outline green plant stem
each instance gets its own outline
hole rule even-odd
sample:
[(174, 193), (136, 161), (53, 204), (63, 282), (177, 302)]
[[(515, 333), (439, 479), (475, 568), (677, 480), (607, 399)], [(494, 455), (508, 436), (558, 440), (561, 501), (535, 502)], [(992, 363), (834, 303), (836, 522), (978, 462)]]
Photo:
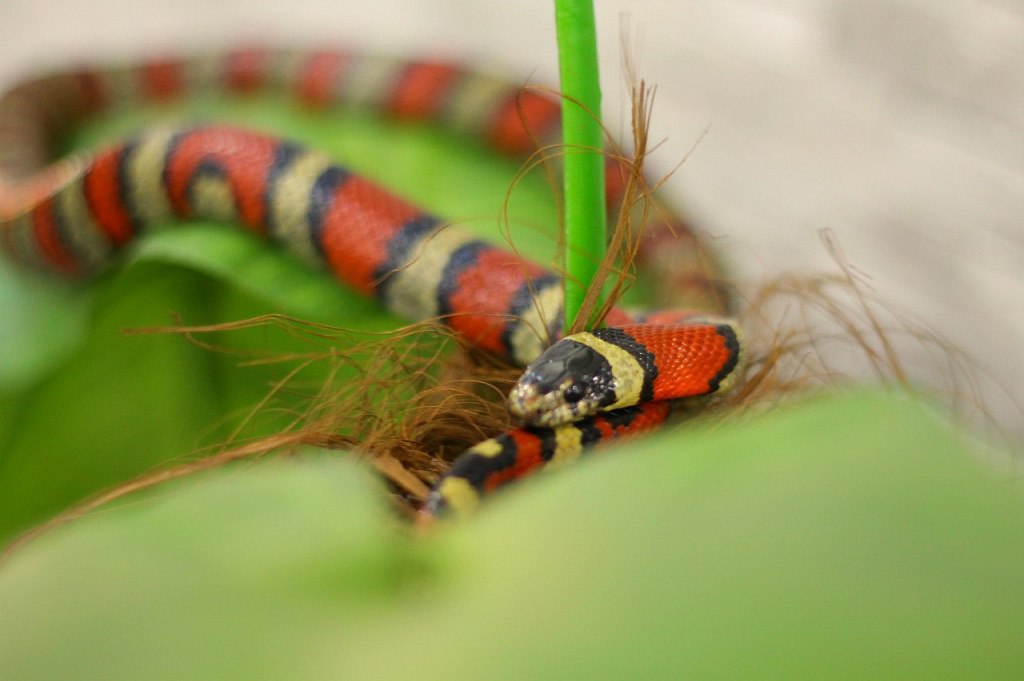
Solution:
[(587, 289), (604, 255), (606, 240), (606, 213), (604, 191), (603, 133), (600, 121), (601, 99), (594, 14), (591, 0), (555, 0), (556, 22), (559, 51), (561, 88), (563, 99), (562, 127), (565, 151), (563, 189), (564, 193), (565, 265), (565, 327), (569, 327), (580, 311)]

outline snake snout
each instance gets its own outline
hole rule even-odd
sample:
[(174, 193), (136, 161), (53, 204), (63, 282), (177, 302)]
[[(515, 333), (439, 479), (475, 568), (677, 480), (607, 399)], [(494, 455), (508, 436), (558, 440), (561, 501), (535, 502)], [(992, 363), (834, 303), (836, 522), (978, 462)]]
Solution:
[(549, 392), (542, 391), (537, 384), (520, 380), (513, 388), (509, 396), (508, 403), (510, 412), (525, 423), (538, 426), (551, 427), (559, 424), (565, 420), (560, 418), (558, 412), (561, 405), (556, 395)]
[(590, 416), (600, 410), (600, 403), (587, 398), (585, 389), (576, 383), (568, 382), (554, 389), (545, 390), (544, 386), (530, 381), (525, 376), (510, 392), (508, 403), (510, 412), (526, 424), (544, 427), (558, 427)]

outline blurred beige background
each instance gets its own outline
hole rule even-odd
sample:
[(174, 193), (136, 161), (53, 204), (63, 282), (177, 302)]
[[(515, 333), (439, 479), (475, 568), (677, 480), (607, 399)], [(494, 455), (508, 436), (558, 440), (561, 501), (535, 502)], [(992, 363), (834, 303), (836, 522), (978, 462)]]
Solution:
[[(1024, 417), (1017, 405), (1024, 401), (1024, 191), (1024, 6), (1017, 0), (597, 0), (607, 123), (620, 130), (627, 112), (620, 65), (622, 15), (629, 16), (640, 75), (658, 86), (653, 138), (669, 138), (652, 162), (655, 170), (668, 171), (709, 130), (667, 188), (711, 231), (744, 278), (752, 282), (787, 270), (835, 269), (816, 233), (823, 227), (833, 230), (846, 254), (883, 298), (923, 321), (972, 355), (981, 368), (989, 406), (1005, 427), (1024, 437)], [(0, 0), (0, 87), (24, 74), (75, 59), (97, 59), (232, 45), (244, 41), (334, 44), (398, 53), (448, 55), (553, 85), (556, 79), (552, 0), (217, 0)], [(941, 371), (908, 344), (909, 362)]]

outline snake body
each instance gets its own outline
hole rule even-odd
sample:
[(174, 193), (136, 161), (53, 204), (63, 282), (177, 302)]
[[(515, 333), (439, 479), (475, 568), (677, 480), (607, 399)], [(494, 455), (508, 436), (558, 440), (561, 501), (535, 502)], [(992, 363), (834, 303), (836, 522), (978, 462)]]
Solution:
[[(27, 82), (0, 98), (0, 244), (15, 260), (68, 276), (86, 276), (107, 266), (114, 255), (150, 226), (174, 218), (211, 218), (240, 224), (411, 320), (438, 319), (477, 346), (528, 368), (512, 394), (510, 408), (530, 425), (476, 445), (459, 458), (435, 487), (427, 506), (431, 512), (472, 509), (485, 493), (550, 463), (574, 459), (589, 445), (654, 429), (668, 417), (670, 399), (713, 393), (729, 386), (741, 354), (736, 328), (730, 319), (691, 312), (658, 314), (645, 323), (617, 308), (607, 318), (612, 327), (565, 338), (548, 347), (559, 334), (562, 299), (561, 279), (544, 268), (448, 224), (316, 151), (273, 136), (223, 125), (152, 129), (93, 153), (54, 161), (49, 154), (55, 139), (77, 121), (108, 106), (181, 97), (208, 91), (243, 93), (268, 89), (290, 92), (310, 106), (362, 106), (402, 119), (433, 121), (457, 133), (475, 137), (505, 153), (523, 154), (558, 136), (559, 106), (537, 92), (443, 63), (403, 61), (330, 52), (238, 51), (216, 57), (153, 62), (128, 68), (80, 70)], [(680, 223), (665, 225), (646, 240), (648, 253), (661, 260), (669, 290), (712, 303), (715, 291), (695, 254), (696, 237)], [(609, 171), (609, 206), (621, 200), (622, 175), (614, 164)]]

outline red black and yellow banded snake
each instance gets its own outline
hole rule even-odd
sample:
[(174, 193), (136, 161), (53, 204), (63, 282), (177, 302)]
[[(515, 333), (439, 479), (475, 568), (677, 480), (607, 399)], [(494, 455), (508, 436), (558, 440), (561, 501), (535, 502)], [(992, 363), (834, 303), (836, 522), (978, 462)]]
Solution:
[[(94, 273), (149, 226), (171, 217), (216, 219), (238, 223), (411, 320), (438, 319), (477, 346), (528, 368), (510, 396), (510, 410), (529, 425), (476, 445), (460, 457), (435, 487), (427, 506), (432, 514), (448, 508), (461, 512), (475, 507), (483, 494), (552, 462), (571, 460), (592, 444), (651, 430), (667, 420), (672, 399), (706, 395), (727, 388), (735, 376), (741, 348), (735, 324), (725, 316), (703, 260), (695, 255), (698, 239), (680, 222), (660, 224), (642, 238), (640, 254), (662, 279), (669, 298), (679, 292), (711, 311), (658, 312), (641, 318), (615, 308), (606, 320), (610, 327), (565, 338), (547, 347), (560, 333), (562, 292), (559, 276), (446, 223), (341, 166), (324, 154), (269, 135), (221, 125), (152, 129), (93, 153), (54, 161), (49, 154), (55, 140), (79, 120), (110, 106), (177, 98), (210, 91), (244, 94), (264, 90), (287, 91), (310, 107), (363, 106), (399, 119), (427, 120), (508, 153), (525, 154), (559, 137), (559, 105), (549, 96), (444, 63), (406, 61), (342, 53), (245, 49), (214, 57), (151, 62), (135, 67), (73, 71), (26, 82), (0, 98), (0, 245), (14, 260), (72, 277)], [(608, 203), (614, 208), (624, 185), (619, 167), (609, 164)]]

